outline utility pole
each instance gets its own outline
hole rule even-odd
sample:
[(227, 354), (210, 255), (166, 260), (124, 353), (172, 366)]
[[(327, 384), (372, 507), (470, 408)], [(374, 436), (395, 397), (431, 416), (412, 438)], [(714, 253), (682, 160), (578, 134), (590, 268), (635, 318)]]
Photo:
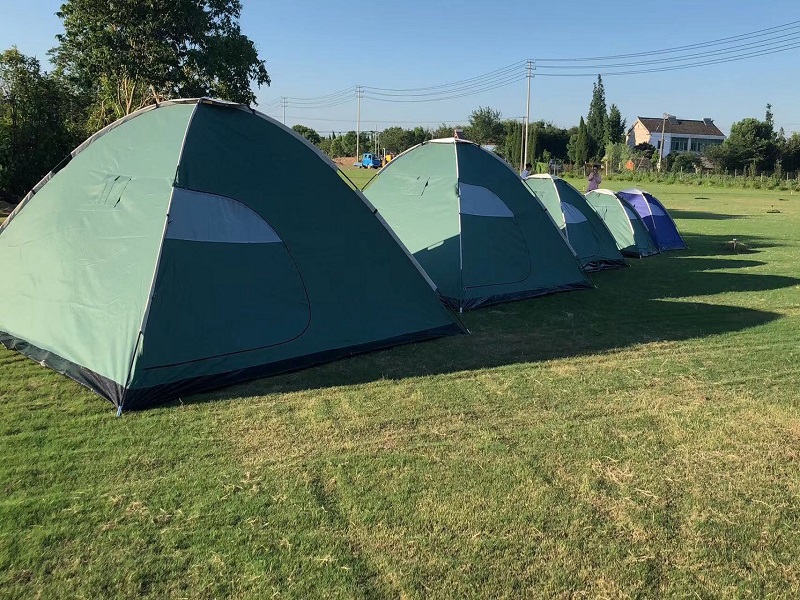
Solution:
[(282, 97), (281, 99), (281, 103), (283, 110), (283, 123), (285, 126), (286, 122), (286, 109), (288, 101), (288, 97)]
[(535, 68), (533, 60), (527, 59), (526, 64), (527, 92), (525, 128), (524, 133), (524, 164), (528, 164), (528, 140), (529, 134), (530, 112), (530, 98), (531, 80), (533, 76), (533, 71)]
[(521, 128), (521, 140), (520, 157), (520, 161), (519, 172), (521, 173), (524, 167), (524, 161), (523, 154), (524, 156), (525, 133), (525, 128), (524, 121), (525, 117), (522, 117)]
[(658, 172), (662, 172), (661, 171), (662, 160), (664, 155), (665, 139), (664, 140), (665, 132), (665, 125), (668, 114), (663, 112), (662, 130), (661, 143), (660, 142), (659, 157), (657, 167)]
[(356, 161), (360, 163), (360, 117), (361, 99), (363, 95), (363, 88), (357, 84), (356, 88), (357, 102), (357, 118), (356, 141)]

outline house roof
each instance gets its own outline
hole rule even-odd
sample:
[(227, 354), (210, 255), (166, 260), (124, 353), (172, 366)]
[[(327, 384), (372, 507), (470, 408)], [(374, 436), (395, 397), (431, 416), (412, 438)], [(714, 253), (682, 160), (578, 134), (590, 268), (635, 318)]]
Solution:
[(660, 117), (654, 118), (642, 117), (638, 117), (638, 119), (650, 133), (660, 133), (663, 125), (665, 133), (701, 136), (719, 136), (724, 137), (723, 132), (715, 125), (711, 119), (696, 120), (669, 118), (665, 121)]

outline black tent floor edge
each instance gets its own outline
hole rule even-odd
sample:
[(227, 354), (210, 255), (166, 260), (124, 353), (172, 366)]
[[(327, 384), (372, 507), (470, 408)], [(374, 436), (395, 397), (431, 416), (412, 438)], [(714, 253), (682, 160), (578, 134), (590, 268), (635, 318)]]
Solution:
[(507, 302), (516, 301), (540, 297), (557, 293), (585, 289), (590, 289), (594, 287), (593, 283), (587, 282), (576, 283), (552, 288), (538, 289), (502, 294), (493, 295), (479, 298), (464, 300), (460, 300), (448, 297), (444, 297), (445, 304), (454, 310), (459, 310), (459, 306), (464, 310), (470, 310)]
[(623, 256), (627, 258), (640, 259), (656, 255), (660, 252), (656, 251), (649, 251), (627, 250), (623, 249), (621, 252)]
[(18, 352), (34, 361), (70, 378), (104, 398), (110, 401), (115, 407), (119, 407), (125, 392), (124, 387), (109, 379), (47, 350), (38, 347), (22, 339), (0, 330), (0, 343), (7, 348)]
[(108, 379), (88, 369), (0, 330), (0, 343), (10, 350), (16, 351), (36, 362), (70, 378), (108, 400), (118, 409), (121, 404), (125, 411), (143, 409), (188, 395), (220, 388), (250, 380), (293, 371), (367, 352), (415, 342), (429, 340), (450, 335), (467, 334), (466, 330), (459, 324), (453, 323), (444, 326), (403, 335), (388, 339), (350, 347), (325, 351), (282, 361), (237, 370), (229, 372), (190, 379), (143, 389), (127, 389)]
[(286, 360), (245, 368), (223, 373), (193, 378), (147, 388), (134, 388), (127, 391), (123, 406), (124, 411), (141, 410), (197, 393), (210, 391), (247, 381), (300, 370), (324, 363), (376, 350), (453, 335), (466, 334), (466, 330), (456, 323), (446, 325), (423, 331), (406, 334), (387, 339), (349, 347), (329, 350)]
[(595, 261), (591, 261), (584, 265), (584, 270), (588, 272), (594, 272), (602, 270), (606, 270), (622, 268), (631, 266), (630, 265), (627, 260), (611, 259), (600, 259)]

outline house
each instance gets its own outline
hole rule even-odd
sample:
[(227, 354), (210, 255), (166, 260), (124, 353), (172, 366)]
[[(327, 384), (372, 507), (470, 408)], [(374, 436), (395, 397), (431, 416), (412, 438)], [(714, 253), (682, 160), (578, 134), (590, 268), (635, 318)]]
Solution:
[(680, 119), (669, 114), (665, 117), (649, 118), (639, 116), (627, 133), (627, 144), (632, 147), (642, 143), (652, 144), (659, 152), (661, 148), (662, 130), (665, 143), (663, 155), (665, 156), (673, 152), (682, 152), (689, 151), (701, 153), (709, 146), (721, 144), (725, 140), (725, 136), (709, 117), (699, 120)]

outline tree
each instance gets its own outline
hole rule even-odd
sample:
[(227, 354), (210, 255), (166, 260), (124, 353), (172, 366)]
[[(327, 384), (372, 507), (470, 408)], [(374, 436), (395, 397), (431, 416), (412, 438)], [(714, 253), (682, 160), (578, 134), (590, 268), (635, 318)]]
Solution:
[(589, 138), (587, 125), (582, 116), (581, 118), (578, 129), (570, 141), (569, 156), (570, 160), (577, 166), (582, 166), (588, 161), (589, 155)]
[(38, 61), (34, 58), (23, 55), (15, 47), (0, 53), (0, 195), (13, 199), (18, 199), (30, 190), (41, 178), (66, 157), (84, 135), (82, 131), (74, 125), (74, 99), (65, 85), (58, 79), (42, 72)]
[(498, 153), (516, 169), (519, 168), (522, 158), (522, 141), (524, 124), (511, 120), (507, 120), (503, 122), (504, 130), (504, 138), (503, 145), (498, 148)]
[(239, 0), (132, 0), (66, 0), (57, 14), (63, 21), (64, 33), (57, 36), (59, 45), (50, 51), (58, 70), (70, 79), (92, 104), (93, 127), (101, 126), (146, 105), (165, 98), (211, 96), (243, 103), (256, 103), (250, 82), (269, 86), (270, 79), (264, 63), (258, 56), (254, 43), (240, 32), (241, 4)]
[(412, 147), (422, 143), (427, 140), (431, 139), (431, 133), (427, 130), (420, 126), (416, 126), (413, 130), (409, 130), (406, 140), (407, 145), (404, 150)]
[(332, 155), (331, 151), (331, 147), (333, 139), (334, 138), (328, 137), (322, 139), (318, 145), (319, 149), (326, 154), (330, 156)]
[(606, 146), (604, 160), (607, 163), (609, 170), (614, 171), (621, 170), (626, 162), (631, 158), (631, 150), (629, 146), (622, 142), (615, 142), (617, 143), (608, 142)]
[(497, 143), (501, 143), (504, 129), (501, 119), (501, 111), (492, 109), (488, 107), (480, 107), (471, 114), (469, 118), (469, 125), (466, 132), (469, 139), (479, 144)]
[(701, 163), (699, 155), (693, 152), (679, 152), (681, 153), (670, 154), (670, 170), (674, 172), (694, 172), (700, 167)]
[(464, 129), (459, 125), (450, 125), (443, 123), (438, 127), (430, 132), (431, 138), (432, 139), (444, 138), (453, 137), (455, 129)]
[[(352, 157), (356, 156), (356, 132), (352, 130), (344, 134), (337, 137), (332, 144), (332, 153), (334, 148), (337, 153), (332, 155), (336, 157)], [(369, 134), (360, 131), (359, 140), (359, 152), (370, 152), (372, 144)]]
[(329, 151), (330, 156), (334, 158), (342, 157), (348, 155), (348, 152), (344, 142), (344, 136), (340, 136), (338, 137), (332, 138)]
[(776, 136), (773, 130), (773, 126), (767, 121), (761, 121), (755, 118), (746, 118), (733, 124), (728, 138), (720, 145), (710, 147), (705, 153), (722, 167), (728, 169), (739, 169), (750, 168), (753, 172), (758, 169), (771, 168), (777, 156), (777, 149)]
[(622, 118), (618, 107), (612, 103), (609, 112), (606, 127), (606, 138), (607, 142), (615, 143), (624, 142), (626, 122)]
[(553, 124), (542, 121), (535, 122), (537, 139), (537, 151), (541, 156), (546, 150), (554, 158), (564, 160), (568, 160), (568, 146), (572, 135), (577, 133), (578, 128), (565, 129), (557, 127)]
[(800, 170), (800, 133), (794, 132), (784, 143), (782, 155), (782, 166), (785, 171), (795, 171)]
[(638, 157), (644, 157), (649, 160), (656, 152), (656, 148), (651, 143), (643, 142), (638, 144), (633, 147), (633, 154)]
[(604, 150), (605, 146), (608, 115), (607, 111), (604, 88), (602, 78), (599, 74), (597, 82), (593, 84), (593, 91), (586, 123), (588, 136), (589, 148), (589, 156), (595, 157)]
[(402, 152), (408, 148), (407, 141), (406, 131), (404, 128), (397, 126), (386, 128), (380, 135), (381, 145), (386, 148), (387, 152), (395, 154)]
[[(418, 126), (413, 129), (408, 130), (398, 126), (392, 126), (380, 133), (379, 143), (382, 148), (386, 148), (387, 152), (396, 154), (404, 151), (427, 140), (431, 139), (431, 132), (423, 127)], [(452, 137), (452, 130), (450, 129), (447, 137)]]
[(315, 145), (319, 145), (322, 140), (321, 136), (313, 129), (309, 127), (300, 124), (296, 124), (291, 128), (296, 132), (305, 138), (310, 142)]

